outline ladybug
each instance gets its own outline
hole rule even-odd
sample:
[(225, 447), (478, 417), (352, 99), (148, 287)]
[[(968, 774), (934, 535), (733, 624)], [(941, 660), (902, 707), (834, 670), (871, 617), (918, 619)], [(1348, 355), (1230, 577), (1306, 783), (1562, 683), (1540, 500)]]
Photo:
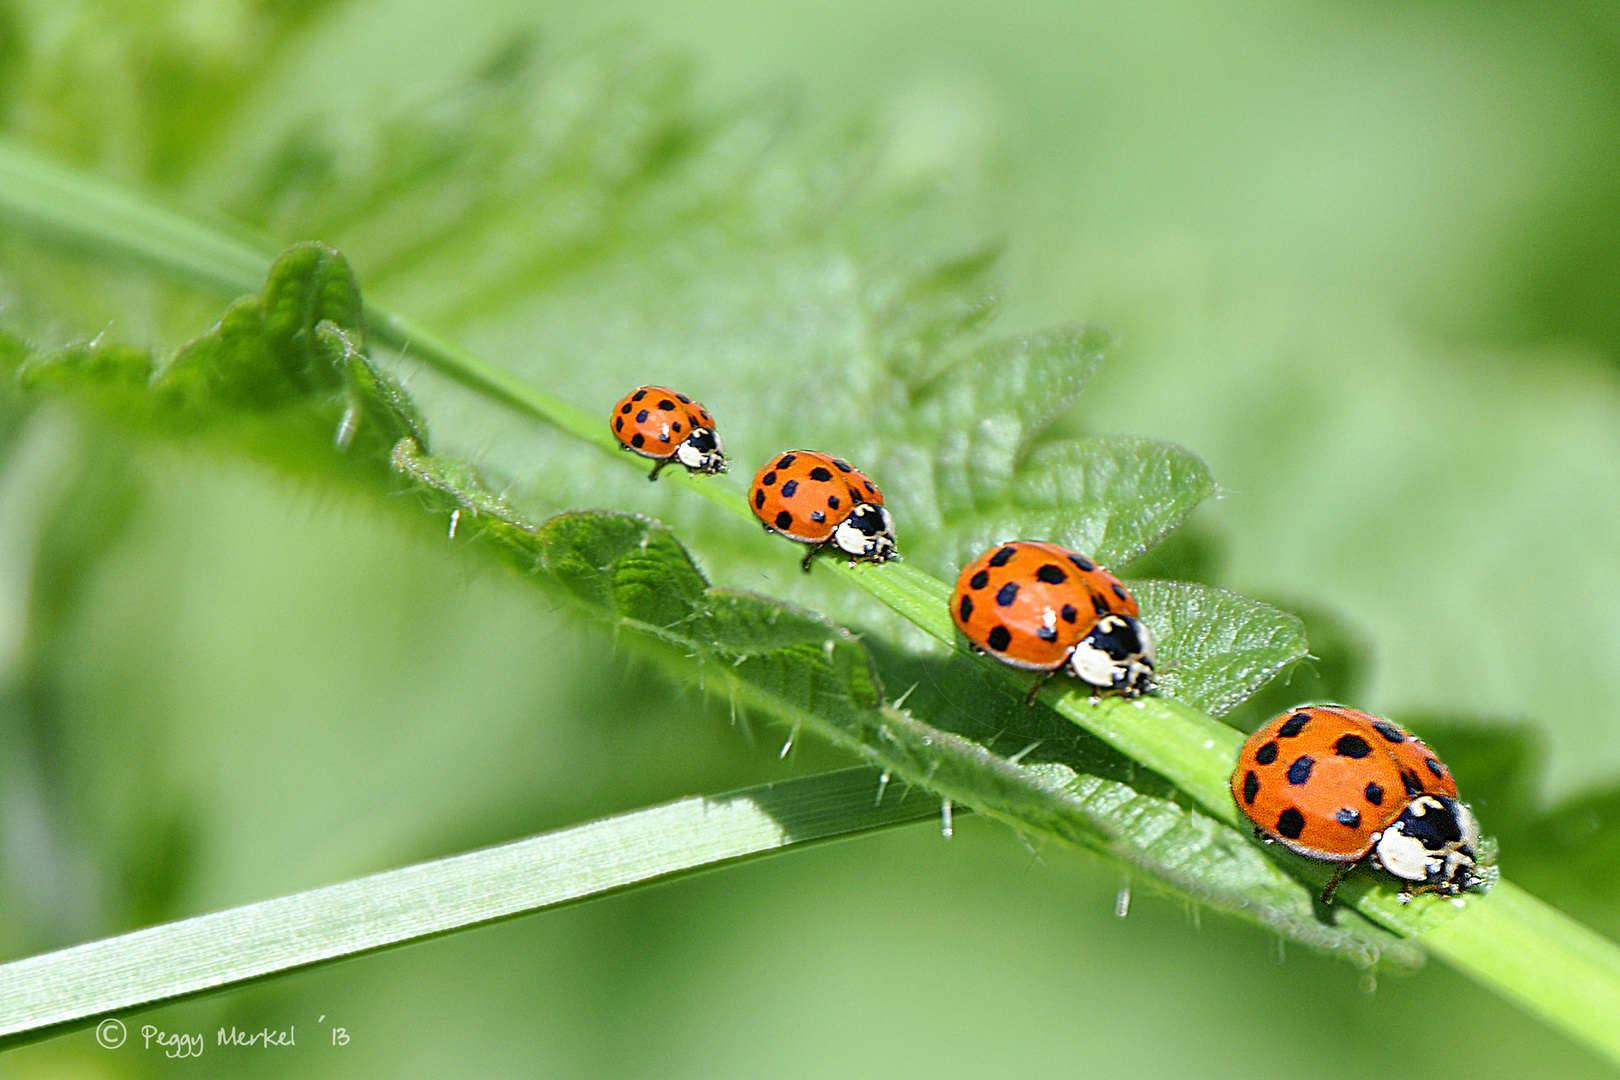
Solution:
[(758, 471), (751, 486), (750, 505), (766, 530), (811, 545), (800, 566), (808, 573), (814, 556), (829, 545), (850, 556), (851, 565), (860, 560), (882, 563), (897, 556), (893, 522), (876, 485), (847, 462), (818, 451), (796, 450), (776, 456)]
[(988, 651), (1001, 661), (1016, 667), (1043, 672), (1024, 698), (1028, 705), (1044, 683), (1066, 665), (1076, 677), (1098, 690), (1135, 698), (1152, 689), (1156, 647), (1151, 632), (1139, 620), (1138, 602), (1117, 578), (1082, 554), (1053, 543), (1019, 540), (998, 544), (968, 563), (959, 574), (949, 605), (953, 620), (980, 653)]
[(657, 461), (647, 479), (656, 480), (660, 471), (672, 461), (679, 461), (690, 473), (707, 474), (724, 473), (727, 467), (721, 439), (715, 429), (713, 418), (703, 406), (685, 395), (664, 387), (642, 386), (622, 398), (616, 406), (611, 419), (611, 427), (622, 448)]
[(1450, 771), (1419, 739), (1387, 720), (1342, 706), (1312, 705), (1289, 710), (1265, 724), (1246, 741), (1230, 782), (1238, 808), (1254, 823), (1257, 835), (1306, 857), (1341, 864), (1321, 895), (1327, 904), (1344, 876), (1363, 858), (1403, 881), (1402, 903), (1425, 891), (1451, 896), (1478, 884), (1479, 827), (1471, 811), (1460, 800)]

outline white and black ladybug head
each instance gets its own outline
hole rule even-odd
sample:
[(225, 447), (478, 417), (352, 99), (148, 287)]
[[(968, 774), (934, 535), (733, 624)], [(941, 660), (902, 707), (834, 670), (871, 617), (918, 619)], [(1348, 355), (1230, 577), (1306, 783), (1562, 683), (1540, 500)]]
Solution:
[(897, 551), (892, 518), (883, 506), (871, 503), (861, 503), (852, 509), (846, 518), (833, 530), (832, 541), (839, 549), (852, 556), (878, 562), (886, 561), (896, 556)]
[(1069, 659), (1070, 667), (1078, 678), (1093, 686), (1132, 697), (1138, 696), (1152, 689), (1152, 678), (1156, 661), (1154, 639), (1147, 627), (1134, 617), (1110, 614), (1103, 617), (1075, 647)]
[(711, 429), (699, 427), (693, 429), (686, 439), (675, 448), (674, 457), (691, 471), (705, 474), (724, 473), (728, 466), (723, 454), (723, 445), (718, 433)]
[(1477, 857), (1481, 839), (1477, 821), (1465, 805), (1445, 795), (1423, 794), (1413, 799), (1397, 819), (1382, 831), (1374, 847), (1375, 860), (1389, 873), (1417, 885), (1416, 892), (1434, 891), (1450, 896), (1469, 888), (1478, 880)]

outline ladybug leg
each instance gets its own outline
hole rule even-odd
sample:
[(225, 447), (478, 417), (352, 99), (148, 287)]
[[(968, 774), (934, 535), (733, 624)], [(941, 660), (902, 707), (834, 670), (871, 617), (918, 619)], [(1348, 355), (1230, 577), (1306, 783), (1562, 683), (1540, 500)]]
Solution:
[(1024, 699), (1024, 703), (1027, 707), (1032, 705), (1036, 696), (1040, 690), (1060, 669), (1055, 668), (1042, 673), (1031, 686)]
[(806, 573), (810, 573), (812, 561), (825, 545), (823, 544), (816, 544), (810, 546), (801, 563), (801, 570)]
[(1334, 894), (1346, 876), (1356, 865), (1355, 861), (1341, 863), (1324, 888), (1320, 896), (1321, 903), (1325, 906), (1331, 905)]
[(660, 472), (673, 458), (665, 458), (657, 462), (648, 476), (649, 481), (656, 481)]
[(1253, 828), (1253, 833), (1256, 839), (1265, 844), (1270, 845), (1276, 842), (1274, 838), (1262, 830), (1258, 825)]

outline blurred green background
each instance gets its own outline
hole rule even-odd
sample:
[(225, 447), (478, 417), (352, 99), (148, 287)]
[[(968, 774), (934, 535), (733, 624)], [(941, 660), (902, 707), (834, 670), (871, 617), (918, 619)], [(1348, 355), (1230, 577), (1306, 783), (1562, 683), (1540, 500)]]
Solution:
[[(1295, 682), (1397, 717), (1449, 713), (1529, 731), (1547, 749), (1537, 799), (1611, 786), (1620, 770), (1620, 202), (1620, 17), (1599, 4), (870, 2), (771, 7), (726, 0), (552, 6), (514, 1), (365, 0), (318, 21), (250, 99), (237, 135), (245, 144), (317, 106), (377, 115), (446, 84), (523, 26), (562, 49), (628, 28), (691, 56), (699, 97), (718, 104), (785, 83), (812, 125), (872, 120), (888, 140), (880, 168), (901, 176), (947, 173), (960, 228), (1005, 238), (1003, 331), (1080, 317), (1110, 325), (1122, 343), (1081, 410), (1089, 429), (1171, 438), (1203, 455), (1223, 487), (1159, 566), (1306, 611), (1323, 665)], [(151, 450), (139, 499), (99, 501), (106, 520), (58, 522), (38, 570), (27, 522), (59, 512), (51, 484), (86, 450), (81, 417), (47, 409), (8, 446), (0, 479), (0, 647), (30, 596), (60, 605), (60, 631), (48, 649), (63, 726), (45, 753), (5, 761), (0, 945), (15, 956), (160, 919), (237, 904), (673, 797), (837, 764), (836, 754), (809, 744), (779, 763), (780, 733), (737, 728), (726, 711), (621, 658), (510, 580), (470, 572), (457, 556), (361, 506), (283, 483), (243, 465)], [(1407, 1033), (1444, 1031), (1445, 1059), (1477, 1076), (1603, 1076), (1600, 1062), (1440, 966), (1381, 980), (1146, 894), (1116, 919), (1117, 870), (1066, 850), (1028, 851), (1010, 831), (965, 817), (949, 842), (926, 824), (555, 912), (149, 1014), (166, 1031), (343, 1023), (351, 1043), (166, 1062), (154, 1051), (101, 1051), (87, 1032), (3, 1055), (0, 1075), (669, 1076), (1357, 1076), (1408, 1062)], [(227, 3), (188, 8), (200, 38)]]

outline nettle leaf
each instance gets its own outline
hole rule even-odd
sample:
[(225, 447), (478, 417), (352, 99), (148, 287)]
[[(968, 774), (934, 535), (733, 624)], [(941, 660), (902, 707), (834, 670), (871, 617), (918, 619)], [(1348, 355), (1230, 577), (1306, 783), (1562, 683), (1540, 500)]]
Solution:
[[(1063, 327), (988, 341), (977, 337), (995, 311), (992, 276), (998, 249), (962, 232), (932, 178), (908, 178), (874, 166), (885, 148), (868, 134), (808, 132), (771, 96), (718, 110), (697, 103), (685, 64), (628, 40), (550, 56), (519, 36), (457, 87), (381, 119), (313, 115), (290, 121), (244, 168), (159, 171), (146, 176), (289, 242), (316, 235), (342, 248), (365, 274), (369, 291), (461, 338), (535, 385), (568, 385), (571, 400), (604, 409), (630, 386), (653, 380), (683, 387), (714, 410), (742, 474), (772, 452), (805, 445), (855, 460), (890, 494), (907, 557), (943, 578), (995, 539), (1030, 535), (1068, 543), (1116, 566), (1160, 540), (1213, 486), (1198, 459), (1174, 447), (1105, 438), (1053, 441), (1050, 428), (1069, 415), (1109, 340), (1097, 327)], [(707, 507), (610, 467), (588, 446), (489, 410), (485, 401), (405, 368), (442, 448), (510, 481), (509, 497), (532, 517), (587, 503), (644, 510), (676, 525), (727, 579), (825, 609), (856, 626), (903, 633), (890, 615), (858, 596), (787, 575), (781, 544), (739, 530)], [(128, 311), (113, 288), (61, 292), (59, 309), (83, 308), (83, 328), (153, 323), (150, 296)], [(21, 249), (0, 264), (15, 279), (38, 261)], [(110, 23), (109, 32), (142, 42), (146, 21)], [(48, 95), (33, 95), (29, 107), (52, 113)]]
[[(396, 452), (396, 463), (435, 495), (440, 511), (478, 510), (477, 522), (533, 580), (560, 585), (587, 615), (610, 628), (621, 645), (648, 649), (736, 703), (854, 750), (899, 782), (917, 785), (1006, 822), (1030, 836), (1048, 836), (1103, 854), (1147, 875), (1148, 884), (1251, 919), (1305, 943), (1344, 953), (1360, 962), (1419, 963), (1420, 950), (1344, 909), (1324, 919), (1307, 890), (1238, 830), (1177, 803), (1172, 785), (1148, 774), (1046, 707), (1025, 708), (1015, 689), (966, 655), (933, 662), (892, 651), (879, 666), (861, 641), (822, 616), (760, 596), (710, 587), (668, 528), (644, 517), (600, 512), (564, 514), (536, 527), (517, 519), (465, 471), (419, 454), (406, 441)], [(908, 695), (904, 707), (885, 704), (880, 668), (927, 688)], [(992, 746), (1020, 748), (1016, 760), (993, 751)]]
[[(713, 587), (670, 528), (645, 516), (613, 512), (565, 513), (538, 524), (489, 489), (469, 463), (427, 453), (407, 395), (374, 373), (357, 326), (360, 298), (342, 256), (319, 245), (301, 245), (278, 261), (262, 294), (233, 303), (221, 323), (159, 366), (144, 352), (105, 345), (26, 361), (24, 385), (89, 396), (148, 430), (267, 454), (267, 436), (278, 429), (291, 441), (316, 432), (327, 461), (310, 475), (346, 468), (379, 491), (398, 490), (375, 469), (385, 459), (434, 512), (451, 515), (452, 533), (494, 551), (532, 583), (565, 600), (619, 642), (739, 707), (847, 747), (898, 780), (996, 817), (1027, 833), (1074, 843), (1125, 864), (1159, 887), (1251, 919), (1303, 942), (1369, 962), (1381, 957), (1413, 963), (1417, 952), (1347, 908), (1323, 918), (1308, 887), (1258, 849), (1241, 831), (1179, 802), (1183, 796), (1043, 705), (1027, 710), (1002, 669), (962, 653), (926, 661), (881, 645), (879, 664), (866, 643), (824, 615), (746, 591)], [(1155, 582), (1149, 605), (1171, 654), (1184, 657), (1191, 672), (1209, 670), (1213, 697), (1238, 695), (1264, 663), (1283, 662), (1291, 642), (1282, 634), (1266, 653), (1256, 636), (1269, 608)], [(1200, 600), (1248, 652), (1222, 662), (1214, 636), (1189, 637), (1176, 619)], [(885, 692), (885, 671), (934, 688), (898, 707)], [(377, 434), (336, 453), (331, 435), (356, 426)], [(277, 465), (295, 468), (304, 458), (283, 453)], [(376, 440), (398, 436), (382, 457)]]
[(1149, 580), (1129, 583), (1142, 609), (1142, 617), (1157, 638), (1160, 673), (1157, 680), (1162, 693), (1217, 717), (1249, 697), (1294, 661), (1306, 656), (1307, 644), (1303, 624), (1296, 616), (1230, 591), (1198, 584)]
[(175, 432), (205, 433), (233, 448), (250, 448), (259, 456), (298, 471), (334, 459), (334, 450), (347, 452), (357, 461), (385, 467), (394, 443), (406, 436), (425, 443), (425, 427), (410, 398), (393, 377), (375, 366), (366, 353), (359, 288), (344, 256), (323, 244), (302, 244), (290, 249), (272, 266), (262, 293), (233, 302), (217, 325), (162, 359), (146, 349), (99, 341), (16, 359), (19, 382), (25, 389), (71, 393), (137, 423)]
[(937, 495), (942, 517), (949, 521), (1003, 498), (1017, 468), (1035, 438), (1076, 401), (1100, 359), (1108, 335), (1094, 327), (1060, 327), (1037, 334), (992, 342), (973, 351), (938, 377), (913, 390), (906, 420), (914, 431), (933, 436)]
[(904, 433), (881, 458), (885, 478), (896, 478), (893, 512), (913, 526), (907, 533), (906, 553), (942, 577), (1000, 540), (1038, 537), (1063, 543), (1112, 566), (1129, 562), (1166, 537), (1216, 486), (1199, 458), (1176, 445), (1126, 437), (1088, 437), (1040, 441), (1050, 428), (1073, 408), (1109, 342), (1106, 332), (1079, 325), (998, 341), (979, 347), (912, 390)]

